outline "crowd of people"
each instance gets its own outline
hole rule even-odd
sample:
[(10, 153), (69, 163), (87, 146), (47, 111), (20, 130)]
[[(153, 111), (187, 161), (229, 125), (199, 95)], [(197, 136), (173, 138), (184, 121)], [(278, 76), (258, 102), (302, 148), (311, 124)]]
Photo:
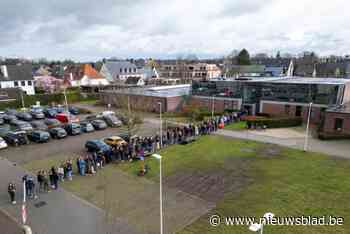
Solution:
[[(141, 167), (139, 175), (147, 174), (148, 166), (144, 163), (145, 157), (153, 153), (162, 148), (176, 144), (186, 144), (194, 140), (198, 137), (204, 135), (208, 135), (214, 132), (228, 124), (235, 122), (240, 121), (241, 113), (231, 113), (220, 116), (216, 116), (198, 123), (190, 124), (185, 126), (169, 127), (163, 131), (162, 137), (158, 134), (154, 136), (146, 137), (135, 136), (125, 140), (125, 143), (110, 148), (112, 149), (104, 152), (97, 152), (87, 153), (86, 155), (77, 157), (75, 161), (78, 175), (83, 176), (96, 174), (100, 170), (107, 164), (118, 162), (141, 160)], [(38, 186), (37, 191), (35, 180), (32, 176), (26, 175), (22, 178), (25, 183), (27, 197), (33, 199), (37, 198), (38, 193), (47, 193), (52, 190), (57, 190), (60, 182), (73, 179), (73, 160), (70, 158), (58, 166), (54, 166), (49, 170), (40, 170), (37, 174), (37, 180)], [(12, 203), (16, 204), (15, 196), (16, 192), (16, 188), (15, 183), (11, 182), (8, 186), (8, 192)]]

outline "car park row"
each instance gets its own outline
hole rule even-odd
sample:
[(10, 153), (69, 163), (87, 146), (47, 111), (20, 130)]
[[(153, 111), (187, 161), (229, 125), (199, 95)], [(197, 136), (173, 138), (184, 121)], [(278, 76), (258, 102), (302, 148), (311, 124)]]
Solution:
[(0, 149), (6, 148), (8, 145), (17, 146), (27, 144), (31, 141), (33, 142), (42, 143), (47, 142), (51, 139), (61, 139), (66, 137), (69, 135), (73, 136), (83, 133), (88, 133), (97, 130), (103, 130), (109, 127), (120, 127), (122, 124), (120, 120), (115, 116), (113, 112), (90, 116), (83, 120), (80, 120), (77, 116), (79, 113), (79, 108), (71, 107), (67, 110), (61, 106), (44, 108), (39, 106), (33, 106), (30, 110), (18, 111), (14, 109), (7, 109), (4, 111), (0, 111)]

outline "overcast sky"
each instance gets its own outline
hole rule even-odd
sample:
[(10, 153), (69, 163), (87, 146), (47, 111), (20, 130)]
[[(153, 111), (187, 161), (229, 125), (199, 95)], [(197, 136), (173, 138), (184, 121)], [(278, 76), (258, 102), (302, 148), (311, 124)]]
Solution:
[(195, 54), (199, 57), (216, 57), (226, 55), (234, 49), (247, 48), (251, 53), (264, 52), (274, 55), (278, 50), (282, 52), (297, 53), (307, 50), (312, 50), (321, 55), (334, 54), (342, 55), (350, 53), (350, 43), (346, 41), (350, 36), (350, 17), (347, 0), (197, 0), (100, 0), (96, 1), (78, 0), (0, 0), (0, 56), (15, 56), (35, 58), (44, 57), (51, 59), (71, 58), (77, 60), (92, 60), (113, 56), (121, 58), (132, 57), (175, 58), (181, 55)]

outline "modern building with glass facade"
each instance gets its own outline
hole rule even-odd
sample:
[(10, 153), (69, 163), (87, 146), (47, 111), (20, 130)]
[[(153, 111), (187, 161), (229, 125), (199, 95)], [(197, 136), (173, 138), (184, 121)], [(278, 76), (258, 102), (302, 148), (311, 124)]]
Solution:
[(278, 116), (306, 117), (310, 103), (313, 103), (312, 116), (312, 120), (316, 122), (320, 121), (326, 109), (331, 107), (340, 106), (350, 101), (350, 80), (345, 79), (325, 78), (287, 77), (261, 77), (257, 78), (226, 79), (220, 79), (209, 81), (202, 81), (194, 82), (192, 86), (192, 94), (194, 99), (208, 100), (208, 107), (211, 102), (217, 103), (220, 99), (224, 110), (232, 108), (229, 104), (234, 101), (237, 104), (234, 109), (246, 109), (250, 114), (263, 113)]

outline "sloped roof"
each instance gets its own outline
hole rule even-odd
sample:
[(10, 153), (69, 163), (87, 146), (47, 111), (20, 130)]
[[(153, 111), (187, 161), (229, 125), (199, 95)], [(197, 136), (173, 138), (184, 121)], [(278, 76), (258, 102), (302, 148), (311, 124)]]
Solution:
[(9, 77), (5, 77), (0, 70), (0, 81), (14, 81), (29, 80), (33, 80), (32, 67), (31, 65), (27, 64), (23, 65), (6, 65), (8, 76)]
[(84, 64), (82, 65), (81, 66), (82, 71), (83, 69), (83, 74), (89, 77), (89, 78), (96, 79), (104, 79), (104, 77), (89, 64)]
[(137, 69), (136, 65), (128, 61), (108, 61), (103, 65), (105, 65), (109, 72), (114, 75), (116, 74), (120, 74), (120, 69), (130, 68), (135, 69)]

